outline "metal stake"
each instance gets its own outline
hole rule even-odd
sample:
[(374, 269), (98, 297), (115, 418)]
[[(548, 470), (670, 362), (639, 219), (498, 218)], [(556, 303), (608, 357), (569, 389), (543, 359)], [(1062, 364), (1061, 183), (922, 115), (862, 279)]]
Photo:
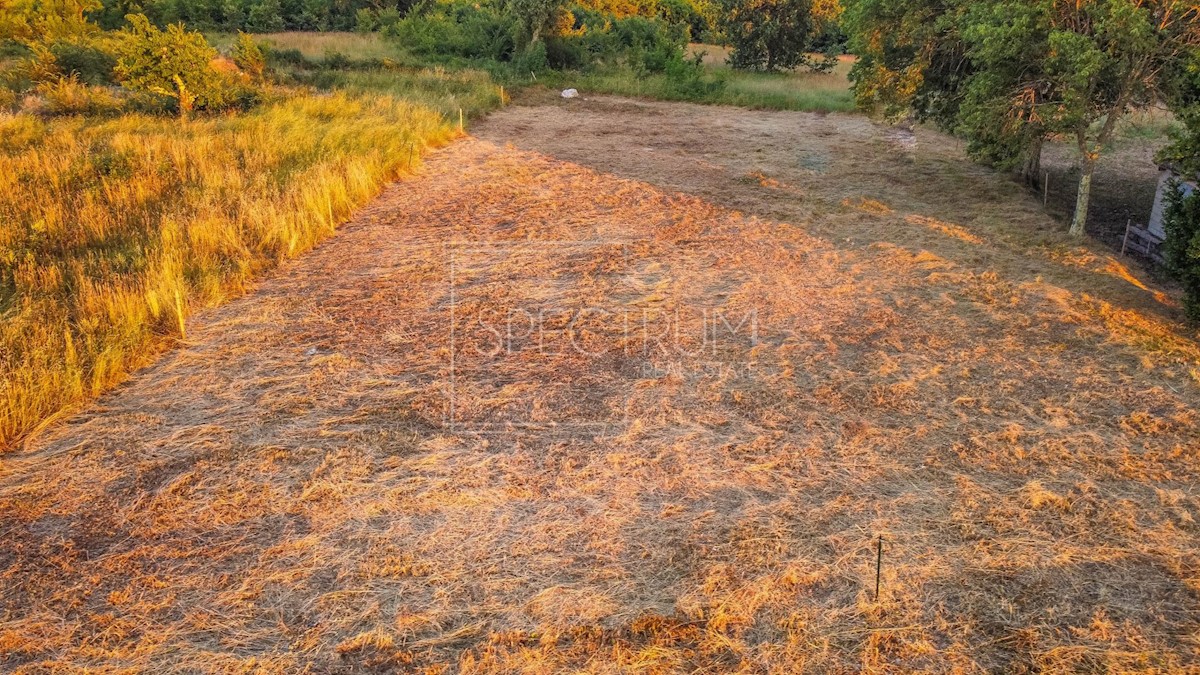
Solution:
[(875, 596), (875, 601), (878, 602), (880, 594), (881, 576), (881, 569), (883, 553), (883, 539), (882, 535), (879, 535), (877, 546), (877, 566), (876, 573)]

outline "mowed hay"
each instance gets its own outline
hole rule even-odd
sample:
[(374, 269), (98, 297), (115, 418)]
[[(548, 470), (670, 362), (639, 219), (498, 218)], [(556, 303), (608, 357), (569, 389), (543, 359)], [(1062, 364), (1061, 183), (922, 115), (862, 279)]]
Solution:
[[(885, 243), (851, 247), (785, 222), (740, 214), (698, 199), (486, 141), (466, 140), (432, 155), (422, 176), (393, 188), (331, 240), (246, 296), (188, 325), (189, 344), (0, 467), (0, 668), (34, 673), (90, 668), (193, 672), (667, 672), (1179, 670), (1200, 667), (1195, 408), (1195, 349), (1159, 331), (1173, 362), (1112, 328), (1131, 324), (1069, 291), (965, 268), (944, 256)], [(881, 597), (874, 599), (876, 540), (885, 541)], [(910, 226), (932, 238), (960, 231), (930, 220)]]

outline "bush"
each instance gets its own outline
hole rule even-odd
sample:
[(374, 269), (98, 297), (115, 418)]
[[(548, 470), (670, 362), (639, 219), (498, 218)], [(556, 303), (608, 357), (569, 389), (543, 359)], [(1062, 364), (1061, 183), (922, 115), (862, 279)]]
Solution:
[(303, 54), (300, 50), (295, 48), (283, 49), (270, 48), (266, 52), (266, 59), (268, 64), (275, 66), (291, 66), (301, 68), (312, 67), (316, 65)]
[(259, 0), (249, 10), (247, 18), (247, 28), (253, 32), (262, 33), (278, 32), (284, 30), (285, 26), (282, 18), (283, 10), (279, 0)]
[(668, 63), (674, 59), (681, 59), (687, 40), (687, 28), (683, 26), (671, 26), (662, 20), (636, 16), (621, 18), (575, 6), (567, 15), (574, 18), (573, 28), (546, 39), (548, 63), (552, 69), (583, 69), (602, 64), (615, 65), (621, 60), (639, 74), (665, 71)]
[(378, 30), (380, 26), (378, 18), (375, 12), (368, 8), (363, 7), (357, 10), (355, 17), (355, 31), (364, 34), (373, 32)]
[(392, 28), (402, 20), (402, 16), (399, 10), (395, 8), (385, 8), (378, 11), (376, 15), (376, 21), (380, 30), (387, 30)]
[(113, 114), (120, 112), (121, 102), (108, 87), (83, 84), (74, 74), (51, 82), (45, 82), (38, 85), (36, 91), (45, 101), (45, 112), (54, 115), (90, 115)]
[(60, 41), (49, 45), (49, 51), (53, 56), (60, 72), (68, 76), (75, 76), (84, 83), (96, 85), (113, 83), (116, 56), (108, 45), (103, 45), (97, 41)]
[[(681, 61), (688, 37), (688, 27), (682, 24), (672, 26), (662, 19), (633, 16), (622, 18), (577, 6), (568, 10), (557, 10), (544, 38), (530, 42), (529, 27), (512, 13), (490, 5), (469, 4), (455, 0), (424, 11), (414, 11), (384, 32), (408, 51), (426, 57), (491, 62), (497, 65), (488, 70), (526, 76), (549, 68), (559, 70), (584, 70), (600, 64), (618, 65), (622, 61), (638, 73), (664, 72), (671, 63)], [(677, 63), (676, 68), (682, 77), (683, 66)]]
[(687, 99), (701, 100), (722, 92), (727, 84), (724, 74), (720, 74), (710, 79), (705, 76), (706, 72), (703, 63), (704, 53), (698, 53), (687, 59), (676, 57), (668, 62), (665, 69), (668, 93), (672, 95)]
[(1184, 302), (1185, 309), (1190, 318), (1200, 321), (1200, 191), (1186, 193), (1177, 182), (1167, 194), (1168, 203), (1164, 218), (1165, 237), (1164, 252), (1170, 274), (1182, 284), (1185, 293)]
[(509, 62), (517, 55), (517, 37), (520, 32), (520, 25), (511, 15), (494, 7), (460, 3), (441, 5), (435, 10), (424, 13), (415, 11), (384, 30), (385, 34), (393, 38), (412, 53), (425, 56), (491, 60)]
[(353, 62), (351, 58), (344, 53), (336, 50), (329, 49), (325, 51), (321, 63), (322, 67), (334, 70), (346, 70), (353, 66)]
[(29, 53), (21, 68), (22, 74), (30, 81), (35, 83), (40, 82), (55, 81), (64, 74), (58, 64), (57, 59), (49, 45), (42, 43), (32, 43), (28, 45)]
[(544, 71), (548, 68), (547, 50), (545, 41), (538, 41), (525, 49), (512, 63), (512, 70), (521, 75), (528, 73), (536, 73)]
[(251, 104), (254, 97), (253, 91), (229, 74), (217, 72), (211, 65), (217, 54), (200, 33), (187, 31), (181, 24), (172, 25), (162, 32), (143, 15), (131, 15), (120, 49), (116, 72), (121, 83), (131, 90), (174, 98), (178, 113), (185, 118), (195, 109), (212, 111)]
[(266, 69), (266, 59), (263, 49), (250, 35), (239, 32), (237, 40), (233, 48), (232, 57), (234, 62), (240, 70), (248, 75), (256, 81), (261, 81), (264, 77)]

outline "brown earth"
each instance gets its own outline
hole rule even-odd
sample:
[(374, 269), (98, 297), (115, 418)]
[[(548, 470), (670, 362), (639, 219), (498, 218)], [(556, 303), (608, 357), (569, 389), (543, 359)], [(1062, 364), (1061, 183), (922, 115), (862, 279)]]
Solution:
[[(488, 118), (470, 138), (432, 155), (419, 177), (394, 186), (327, 244), (268, 279), (254, 293), (193, 321), (187, 344), (0, 466), (0, 669), (18, 671), (431, 672), (1165, 671), (1200, 668), (1200, 549), (1197, 412), (1200, 351), (1170, 298), (1115, 259), (1069, 241), (1021, 188), (965, 160), (952, 141), (926, 131), (902, 138), (861, 118), (599, 99), (513, 106)], [(876, 545), (884, 537), (881, 596), (875, 599)]]

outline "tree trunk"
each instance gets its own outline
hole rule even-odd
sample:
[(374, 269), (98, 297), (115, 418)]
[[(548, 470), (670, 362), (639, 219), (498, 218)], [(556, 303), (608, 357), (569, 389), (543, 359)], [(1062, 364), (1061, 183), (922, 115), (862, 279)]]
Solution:
[(173, 77), (177, 87), (177, 99), (179, 103), (179, 112), (181, 120), (186, 121), (190, 119), (192, 111), (194, 107), (195, 97), (186, 87), (184, 83), (180, 77), (177, 75)]
[(1069, 232), (1073, 236), (1083, 236), (1088, 214), (1092, 181), (1096, 160), (1090, 157), (1085, 157), (1083, 165), (1083, 172), (1080, 178), (1077, 200), (1074, 217)]
[(1041, 159), (1044, 139), (1040, 135), (1030, 142), (1029, 146), (1026, 148), (1025, 159), (1021, 169), (1021, 177), (1026, 184), (1035, 187), (1041, 187)]

